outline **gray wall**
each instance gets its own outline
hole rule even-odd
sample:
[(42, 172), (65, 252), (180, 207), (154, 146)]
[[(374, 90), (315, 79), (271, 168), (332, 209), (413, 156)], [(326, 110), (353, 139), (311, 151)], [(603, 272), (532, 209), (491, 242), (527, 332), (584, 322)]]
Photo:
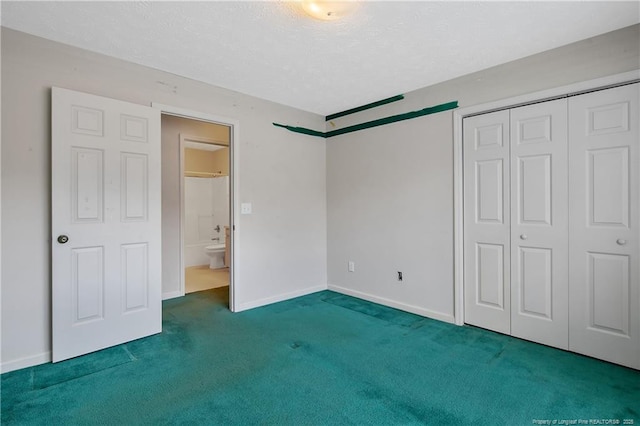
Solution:
[[(324, 120), (319, 116), (198, 82), (3, 28), (2, 33), (2, 189), (1, 235), (2, 239), (2, 330), (1, 353), (2, 369), (6, 370), (48, 361), (51, 346), (50, 325), (51, 282), (50, 245), (50, 86), (57, 86), (145, 105), (155, 102), (224, 117), (239, 121), (240, 197), (236, 202), (253, 202), (253, 215), (241, 217), (237, 237), (240, 249), (236, 298), (239, 306), (243, 308), (326, 288), (326, 187), (325, 140), (289, 132), (272, 126), (273, 121), (311, 128), (322, 128)], [(177, 156), (163, 165), (163, 174), (175, 171), (178, 180)]]
[[(432, 115), (327, 139), (328, 269), (329, 288), (440, 319), (452, 321), (454, 312), (453, 270), (453, 111)], [(516, 96), (633, 70), (640, 67), (640, 25), (630, 27), (465, 76), (406, 94), (405, 100), (335, 120), (326, 126), (329, 130), (456, 100), (463, 107)], [(346, 272), (349, 259), (356, 262), (356, 272)], [(395, 273), (400, 270), (404, 273), (404, 282), (398, 283)]]

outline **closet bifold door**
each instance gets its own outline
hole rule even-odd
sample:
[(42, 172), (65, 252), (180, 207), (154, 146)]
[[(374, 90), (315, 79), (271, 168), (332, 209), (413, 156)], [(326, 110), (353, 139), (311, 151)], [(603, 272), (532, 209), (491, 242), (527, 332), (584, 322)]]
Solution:
[(639, 199), (640, 195), (639, 104), (640, 84), (629, 85), (576, 96), (569, 99), (570, 245), (570, 321), (569, 350), (635, 368), (640, 369), (640, 330)]
[(499, 111), (463, 119), (464, 190), (464, 276), (465, 322), (502, 333), (510, 334), (510, 263), (509, 232), (510, 226), (509, 197), (509, 111)]
[(511, 332), (513, 336), (568, 350), (568, 239), (567, 102), (565, 98), (516, 108), (510, 110), (511, 179)]

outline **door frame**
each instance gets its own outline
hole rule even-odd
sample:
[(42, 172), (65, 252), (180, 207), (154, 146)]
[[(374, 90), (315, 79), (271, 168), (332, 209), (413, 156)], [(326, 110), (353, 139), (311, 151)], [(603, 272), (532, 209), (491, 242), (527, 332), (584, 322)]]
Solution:
[[(161, 114), (169, 115), (189, 119), (208, 122), (229, 127), (230, 131), (229, 145), (230, 165), (229, 180), (230, 190), (229, 213), (230, 241), (231, 245), (230, 256), (229, 309), (233, 312), (237, 311), (236, 301), (240, 282), (238, 268), (240, 262), (239, 249), (239, 215), (240, 209), (236, 205), (239, 201), (239, 175), (240, 171), (239, 162), (240, 132), (238, 120), (173, 106), (152, 102), (151, 106), (160, 110)], [(184, 198), (183, 155), (180, 151), (180, 173), (180, 232), (180, 266), (181, 270), (180, 293), (176, 292), (164, 296), (165, 299), (184, 296), (185, 292), (184, 283), (184, 231), (183, 227), (184, 217)]]
[(640, 81), (640, 69), (550, 89), (458, 109), (453, 111), (453, 160), (454, 182), (454, 323), (459, 326), (464, 325), (464, 195), (463, 187), (464, 183), (463, 166), (463, 118), (471, 116), (562, 98)]

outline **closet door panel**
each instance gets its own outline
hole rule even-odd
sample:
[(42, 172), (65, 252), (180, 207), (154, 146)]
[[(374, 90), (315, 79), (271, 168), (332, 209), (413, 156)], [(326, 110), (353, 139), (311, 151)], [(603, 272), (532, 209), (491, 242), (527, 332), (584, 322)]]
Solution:
[(503, 333), (510, 334), (509, 314), (510, 310), (509, 247), (509, 156), (508, 111), (501, 111), (464, 119), (463, 149), (464, 153), (464, 209), (465, 213), (464, 224), (465, 322), (471, 324)]
[(640, 84), (634, 84), (573, 97), (569, 99), (570, 134), (570, 302), (570, 350), (635, 368), (640, 368), (640, 270), (639, 257), (640, 221), (639, 217), (640, 177), (638, 171), (640, 164), (639, 133), (638, 129)]
[(562, 99), (512, 109), (510, 113), (511, 174), (511, 325), (512, 335), (563, 349), (568, 349), (568, 270), (567, 133), (567, 101)]

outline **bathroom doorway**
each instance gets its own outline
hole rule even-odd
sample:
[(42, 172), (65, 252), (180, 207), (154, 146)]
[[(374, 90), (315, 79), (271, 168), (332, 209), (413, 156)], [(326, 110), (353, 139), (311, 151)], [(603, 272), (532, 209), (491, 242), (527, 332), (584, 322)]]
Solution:
[[(217, 288), (229, 295), (230, 310), (233, 310), (233, 191), (233, 135), (234, 125), (195, 118), (180, 113), (175, 115), (166, 113), (163, 105), (162, 128), (163, 147), (167, 153), (163, 160), (177, 159), (171, 181), (176, 183), (166, 182), (167, 190), (163, 192), (163, 249), (163, 269), (165, 281), (169, 283), (179, 281), (175, 292), (167, 293), (165, 298), (177, 297), (189, 293)], [(175, 256), (171, 243), (164, 244), (166, 240), (179, 243), (179, 260)]]
[(229, 148), (228, 141), (197, 136), (180, 134), (180, 149), (183, 167), (182, 177), (183, 181), (183, 209), (184, 227), (183, 240), (185, 293), (189, 293), (216, 288), (229, 286), (229, 243), (230, 237), (229, 222)]
[(180, 146), (183, 170), (181, 174), (182, 179), (183, 221), (183, 241), (185, 293), (189, 293), (229, 286), (230, 245), (229, 182), (229, 148), (226, 140), (208, 138), (200, 136), (180, 134)]

